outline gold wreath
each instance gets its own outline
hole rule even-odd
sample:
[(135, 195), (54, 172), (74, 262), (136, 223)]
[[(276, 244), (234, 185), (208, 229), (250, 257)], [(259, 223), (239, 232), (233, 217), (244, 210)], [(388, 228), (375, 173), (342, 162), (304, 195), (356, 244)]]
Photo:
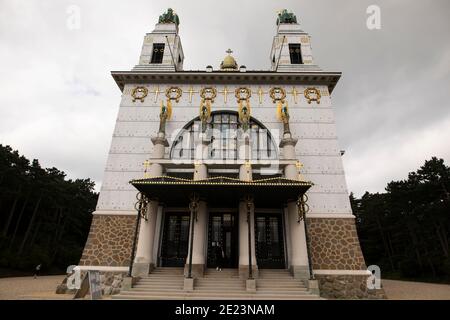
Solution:
[[(200, 94), (201, 98), (205, 100), (210, 100), (213, 104), (215, 99), (217, 95), (217, 90), (213, 87), (205, 87), (200, 90)], [(206, 94), (209, 93), (211, 94), (211, 97), (206, 97)]]
[[(246, 100), (250, 99), (251, 95), (251, 89), (244, 87), (240, 87), (235, 90), (235, 97), (237, 98), (237, 102), (241, 101), (242, 100)], [(245, 96), (242, 96), (243, 95)]]
[[(171, 88), (167, 88), (165, 93), (166, 97), (170, 100), (174, 100), (178, 103), (180, 98), (182, 94), (182, 92), (181, 88), (177, 87), (169, 87)], [(172, 96), (172, 94), (175, 94), (175, 96)]]
[[(317, 88), (313, 87), (309, 87), (304, 90), (304, 95), (307, 100), (308, 104), (311, 104), (312, 101), (316, 101), (318, 105), (319, 104), (320, 104), (321, 95), (319, 90)], [(316, 94), (316, 98), (312, 98), (311, 95), (312, 94)]]
[[(147, 88), (142, 86), (138, 86), (133, 89), (131, 95), (133, 98), (132, 102), (133, 101), (134, 102), (137, 100), (141, 100), (139, 101), (144, 102), (145, 96), (146, 98), (148, 94), (148, 90)], [(138, 93), (138, 92), (143, 94), (143, 95), (138, 97), (136, 94)]]
[[(279, 87), (273, 87), (275, 88), (271, 88), (269, 92), (270, 94), (271, 99), (272, 98), (274, 104), (276, 101), (280, 101), (284, 102), (284, 100), (286, 97), (286, 92), (283, 88)], [(280, 99), (279, 97), (278, 99), (275, 95), (276, 93), (280, 93), (281, 95)]]

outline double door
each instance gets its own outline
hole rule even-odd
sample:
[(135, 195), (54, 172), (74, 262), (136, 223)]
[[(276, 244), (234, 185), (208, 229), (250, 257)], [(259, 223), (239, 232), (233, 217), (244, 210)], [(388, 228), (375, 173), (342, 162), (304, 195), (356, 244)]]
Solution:
[(208, 231), (208, 241), (207, 264), (207, 268), (216, 268), (218, 256), (223, 249), (223, 259), (222, 268), (236, 268), (238, 265), (238, 236), (237, 229), (238, 221), (236, 212), (230, 212), (220, 213), (210, 212), (209, 216)]
[(282, 215), (275, 213), (259, 213), (255, 212), (255, 237), (256, 255), (259, 268), (265, 268), (280, 269), (285, 268), (284, 243), (283, 232)]
[(163, 234), (161, 249), (161, 265), (164, 267), (183, 267), (185, 263), (188, 252), (189, 233), (190, 217), (189, 213), (172, 213), (168, 212), (165, 214)]

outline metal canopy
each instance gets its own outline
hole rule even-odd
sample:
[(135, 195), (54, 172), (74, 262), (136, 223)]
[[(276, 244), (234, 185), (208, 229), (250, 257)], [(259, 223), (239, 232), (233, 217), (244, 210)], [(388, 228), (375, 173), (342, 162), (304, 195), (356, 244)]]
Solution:
[(274, 178), (246, 181), (225, 177), (216, 177), (203, 180), (193, 180), (167, 176), (163, 176), (144, 179), (133, 180), (129, 182), (138, 190), (151, 199), (154, 198), (161, 202), (171, 206), (188, 206), (191, 194), (195, 192), (203, 200), (207, 201), (208, 205), (221, 206), (237, 206), (239, 202), (247, 193), (253, 197), (255, 206), (262, 207), (279, 207), (290, 201), (296, 201), (300, 195), (302, 195), (313, 185), (311, 182), (292, 180), (278, 177)]

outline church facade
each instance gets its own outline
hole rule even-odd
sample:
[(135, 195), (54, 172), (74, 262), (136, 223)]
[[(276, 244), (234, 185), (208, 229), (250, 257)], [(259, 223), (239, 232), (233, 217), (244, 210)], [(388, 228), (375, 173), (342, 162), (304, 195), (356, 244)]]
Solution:
[[(270, 65), (267, 71), (252, 71), (237, 63), (229, 49), (218, 70), (208, 65), (204, 71), (188, 71), (183, 69), (184, 54), (178, 30), (180, 19), (170, 10), (161, 16), (153, 31), (145, 35), (139, 62), (132, 70), (111, 72), (122, 95), (97, 207), (80, 265), (107, 273), (142, 278), (158, 270), (182, 269), (184, 279), (200, 279), (211, 269), (235, 270), (237, 275), (251, 287), (266, 270), (286, 270), (293, 278), (306, 283), (310, 289), (317, 285), (322, 297), (361, 298), (371, 296), (366, 286), (368, 272), (360, 247), (350, 203), (336, 131), (332, 93), (342, 73), (325, 71), (315, 64), (311, 48), (311, 36), (301, 29), (294, 15), (285, 11), (279, 14), (268, 61)], [(187, 282), (195, 292), (195, 281)]]

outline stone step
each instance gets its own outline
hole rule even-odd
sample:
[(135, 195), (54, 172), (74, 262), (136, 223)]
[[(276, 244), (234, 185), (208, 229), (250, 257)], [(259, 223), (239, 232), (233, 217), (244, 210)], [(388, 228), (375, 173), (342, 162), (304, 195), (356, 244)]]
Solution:
[(258, 287), (256, 288), (306, 288), (308, 287), (303, 284), (297, 283), (282, 283), (284, 284), (278, 283), (269, 283), (271, 284), (257, 282), (256, 286)]
[[(120, 300), (179, 300), (183, 299), (192, 300), (227, 300), (230, 298), (217, 296), (197, 297), (193, 297), (186, 293), (184, 296), (158, 295), (134, 295), (120, 294), (118, 295), (113, 295), (111, 299)], [(249, 300), (253, 299), (260, 300), (324, 300), (318, 296), (314, 295), (297, 297), (289, 296), (258, 296), (250, 295), (245, 297), (234, 297), (233, 300)]]
[(218, 287), (237, 286), (244, 286), (245, 288), (245, 282), (240, 281), (238, 282), (225, 282), (207, 281), (195, 281), (194, 283), (195, 287), (201, 286)]
[(138, 284), (173, 284), (184, 283), (184, 280), (182, 279), (178, 280), (170, 279), (145, 279), (147, 280), (142, 280), (138, 281)]
[(142, 285), (138, 284), (138, 285), (133, 286), (133, 289), (161, 289), (178, 290), (183, 289), (183, 285), (169, 286), (160, 285), (156, 286), (152, 285)]
[(250, 293), (243, 291), (235, 291), (237, 292), (229, 291), (224, 292), (220, 291), (198, 291), (186, 292), (182, 291), (174, 292), (159, 290), (161, 291), (131, 290), (129, 291), (122, 291), (120, 295), (138, 296), (155, 295), (164, 295), (178, 297), (188, 296), (197, 297), (221, 297), (230, 299), (231, 298), (247, 297), (252, 296), (259, 298), (268, 297), (295, 297), (299, 298), (307, 296), (315, 296), (310, 293), (302, 291), (296, 292), (286, 292), (280, 291), (274, 292), (270, 291), (262, 292)]

